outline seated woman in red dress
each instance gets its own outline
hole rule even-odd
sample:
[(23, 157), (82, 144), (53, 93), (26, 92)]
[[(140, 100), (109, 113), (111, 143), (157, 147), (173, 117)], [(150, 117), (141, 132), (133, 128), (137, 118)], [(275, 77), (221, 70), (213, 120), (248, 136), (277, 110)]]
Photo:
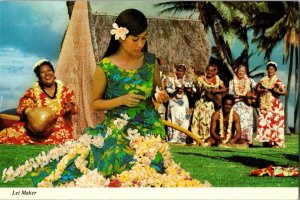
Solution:
[(20, 100), (16, 113), (20, 117), (20, 121), (7, 128), (0, 131), (0, 143), (13, 144), (25, 144), (29, 143), (44, 144), (53, 144), (64, 143), (66, 140), (73, 139), (73, 129), (71, 120), (71, 116), (77, 113), (77, 107), (75, 103), (75, 97), (74, 92), (67, 87), (63, 85), (61, 81), (55, 80), (56, 79), (53, 66), (48, 60), (42, 59), (34, 65), (33, 69), (38, 79), (38, 81), (34, 83), (33, 87), (28, 89)]

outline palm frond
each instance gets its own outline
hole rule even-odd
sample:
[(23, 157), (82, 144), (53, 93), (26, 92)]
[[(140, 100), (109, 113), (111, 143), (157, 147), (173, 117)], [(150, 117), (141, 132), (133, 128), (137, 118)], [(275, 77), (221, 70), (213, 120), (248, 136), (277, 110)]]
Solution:
[(192, 1), (169, 1), (171, 2), (166, 2), (154, 4), (153, 6), (156, 7), (161, 7), (166, 9), (161, 10), (159, 13), (160, 14), (170, 13), (177, 14), (185, 12), (193, 12), (197, 11), (196, 4), (196, 2)]
[(286, 15), (284, 15), (281, 19), (276, 22), (275, 23), (273, 26), (267, 29), (264, 35), (267, 37), (271, 37), (275, 38), (278, 37), (279, 32), (280, 34), (281, 28), (283, 25), (284, 21), (286, 17)]

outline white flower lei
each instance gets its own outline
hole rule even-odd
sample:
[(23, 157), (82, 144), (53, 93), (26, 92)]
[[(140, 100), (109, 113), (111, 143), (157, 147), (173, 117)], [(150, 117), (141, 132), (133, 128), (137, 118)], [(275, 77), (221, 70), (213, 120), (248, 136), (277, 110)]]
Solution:
[[(53, 187), (53, 182), (59, 179), (67, 166), (68, 162), (77, 155), (79, 154), (75, 161), (75, 165), (83, 174), (81, 177), (77, 178), (70, 182), (57, 186), (60, 187), (107, 187), (113, 179), (118, 179), (120, 182), (120, 187), (147, 187), (151, 186), (158, 187), (210, 187), (210, 183), (206, 181), (203, 185), (197, 180), (191, 178), (188, 172), (186, 172), (177, 164), (172, 159), (168, 144), (159, 137), (151, 135), (145, 136), (141, 136), (136, 129), (128, 129), (128, 138), (130, 141), (131, 148), (135, 149), (134, 157), (136, 161), (130, 171), (124, 171), (116, 176), (106, 179), (97, 169), (91, 170), (86, 167), (87, 163), (86, 158), (90, 150), (90, 144), (93, 144), (99, 147), (103, 146), (104, 139), (101, 135), (97, 136), (84, 135), (80, 137), (78, 141), (69, 141), (67, 142), (59, 148), (56, 147), (50, 151), (47, 156), (44, 152), (36, 158), (25, 162), (25, 165), (20, 166), (18, 169), (23, 169), (14, 171), (12, 166), (8, 169), (4, 169), (2, 178), (5, 182), (14, 180), (15, 177), (20, 176), (25, 176), (26, 173), (40, 166), (42, 167), (49, 163), (52, 160), (58, 160), (62, 155), (63, 157), (59, 162), (56, 169), (48, 176), (43, 179), (38, 185), (38, 187)], [(157, 173), (154, 168), (150, 167), (151, 161), (154, 159), (157, 152), (160, 152), (164, 160), (163, 164), (165, 169), (166, 174)], [(121, 119), (117, 119), (115, 124), (121, 120), (123, 120), (128, 116), (126, 115)], [(121, 123), (118, 128), (122, 128), (127, 124)]]
[(224, 136), (224, 119), (222, 109), (220, 109), (220, 113), (219, 117), (220, 123), (220, 137), (223, 138), (224, 138), (226, 139), (222, 141), (222, 143), (226, 144), (230, 139), (232, 136), (232, 130), (233, 114), (233, 110), (235, 109), (231, 109), (229, 116), (228, 126), (227, 129), (227, 133), (226, 138)]
[(240, 91), (239, 84), (239, 80), (236, 75), (235, 77), (234, 75), (233, 82), (234, 94), (238, 96), (245, 96), (249, 90), (250, 82), (250, 80), (246, 75), (244, 79), (246, 79), (246, 80), (242, 88), (243, 88), (242, 92)]
[(219, 87), (221, 82), (220, 78), (218, 78), (220, 77), (216, 75), (215, 77), (216, 79), (216, 84), (209, 84), (204, 80), (203, 79), (204, 76), (200, 76), (198, 79), (199, 82), (206, 88), (213, 88), (215, 89)]
[[(260, 98), (260, 109), (262, 113), (266, 113), (270, 110), (272, 106), (271, 104), (273, 97), (270, 91), (266, 91), (268, 92), (262, 94)], [(269, 78), (268, 76), (264, 77), (261, 81), (262, 86), (266, 88), (267, 89), (271, 89), (275, 86), (274, 85), (278, 79), (278, 78), (275, 74), (273, 77)]]
[(275, 75), (270, 78), (267, 76), (263, 78), (262, 78), (261, 82), (264, 87), (268, 89), (272, 89), (274, 86), (274, 85), (278, 78), (277, 75)]
[(115, 40), (119, 40), (120, 39), (125, 40), (126, 38), (126, 34), (130, 33), (129, 32), (129, 30), (125, 27), (120, 27), (115, 23), (112, 24), (113, 28), (110, 32), (111, 35), (115, 35)]

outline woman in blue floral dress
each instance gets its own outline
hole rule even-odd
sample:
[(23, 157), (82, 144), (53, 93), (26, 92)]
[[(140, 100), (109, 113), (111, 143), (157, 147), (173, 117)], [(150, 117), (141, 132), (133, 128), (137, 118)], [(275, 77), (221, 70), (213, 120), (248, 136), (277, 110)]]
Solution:
[(159, 69), (155, 55), (147, 52), (147, 20), (143, 13), (135, 9), (127, 9), (118, 15), (111, 31), (111, 40), (103, 59), (97, 66), (93, 80), (93, 93), (91, 107), (95, 110), (106, 111), (103, 122), (95, 128), (87, 128), (82, 136), (76, 141), (69, 141), (58, 147), (53, 148), (47, 153), (43, 152), (36, 157), (28, 160), (15, 170), (11, 167), (3, 171), (2, 180), (7, 181), (12, 181), (18, 176), (22, 177), (28, 172), (32, 171), (34, 186), (43, 187), (173, 187), (210, 186), (201, 184), (198, 180), (192, 179), (190, 175), (172, 160), (168, 145), (164, 140), (166, 136), (164, 126), (159, 115), (155, 110), (151, 100), (155, 90), (155, 96), (159, 102), (168, 100), (168, 95), (163, 91), (157, 89), (160, 85)]

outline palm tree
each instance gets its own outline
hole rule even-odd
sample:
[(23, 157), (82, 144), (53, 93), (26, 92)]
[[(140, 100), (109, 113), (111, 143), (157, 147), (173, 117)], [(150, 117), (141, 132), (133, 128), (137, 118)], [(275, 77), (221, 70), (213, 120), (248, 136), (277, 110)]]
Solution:
[[(282, 41), (284, 42), (284, 50), (283, 63), (289, 62), (289, 69), (287, 86), (287, 90), (290, 91), (291, 79), (292, 74), (293, 66), (296, 66), (298, 72), (298, 56), (299, 32), (299, 2), (259, 2), (255, 8), (256, 9), (255, 16), (251, 19), (253, 19), (251, 28), (254, 30), (254, 37), (253, 42), (258, 42), (258, 48), (264, 50), (266, 59), (270, 60), (271, 53), (277, 44)], [(285, 97), (285, 132), (289, 134), (288, 123), (288, 102), (290, 93), (289, 91)], [(296, 90), (299, 83), (299, 77), (295, 74)], [(296, 59), (296, 65), (292, 65), (294, 60), (293, 56), (295, 53)], [(296, 106), (299, 106), (297, 102), (299, 97), (296, 93)], [(296, 120), (298, 115), (298, 109), (296, 109), (295, 114)], [(297, 121), (296, 121), (294, 119), (294, 127)], [(297, 90), (294, 91), (297, 93)]]
[[(248, 17), (250, 17), (240, 10), (247, 5), (251, 4), (251, 2), (239, 2), (239, 4), (233, 1), (231, 2), (227, 1), (223, 2), (219, 1), (182, 1), (184, 2), (176, 1), (171, 1), (167, 2), (160, 3), (153, 5), (156, 7), (161, 7), (166, 8), (159, 12), (160, 14), (173, 12), (174, 14), (184, 12), (193, 12), (191, 13), (199, 12), (199, 16), (198, 18), (203, 24), (207, 32), (211, 31), (212, 35), (214, 39), (215, 45), (212, 52), (216, 53), (217, 57), (221, 59), (232, 75), (234, 75), (233, 67), (237, 64), (236, 61), (245, 63), (248, 67), (248, 51), (249, 47), (246, 26), (249, 20)], [(225, 38), (226, 35), (229, 36), (237, 35), (240, 40), (244, 45), (244, 50), (238, 60), (234, 60), (230, 48), (230, 39), (233, 37), (227, 37), (227, 41)]]

